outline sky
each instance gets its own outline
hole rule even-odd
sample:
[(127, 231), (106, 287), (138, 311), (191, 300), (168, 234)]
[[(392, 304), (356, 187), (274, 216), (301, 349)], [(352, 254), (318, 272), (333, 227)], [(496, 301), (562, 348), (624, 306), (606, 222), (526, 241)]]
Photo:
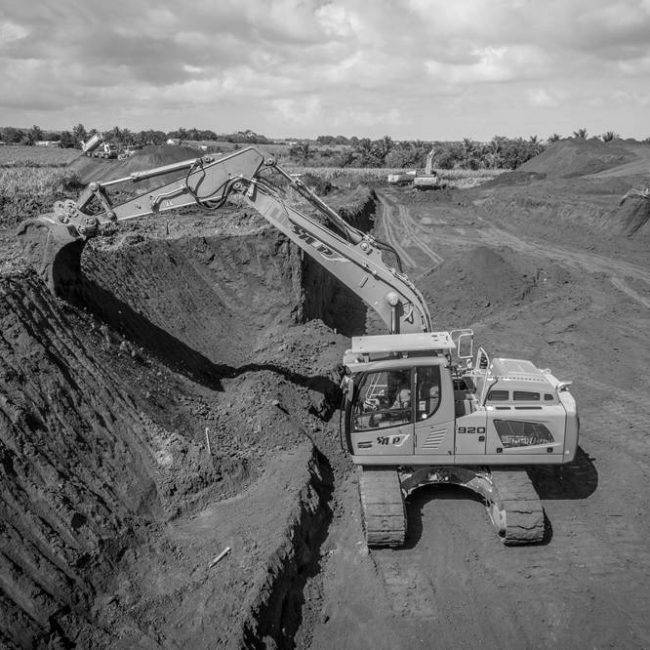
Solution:
[(314, 137), (325, 134), (378, 138), (388, 134), (395, 139), (451, 140), (466, 137), (485, 140), (497, 135), (545, 138), (554, 133), (567, 136), (580, 127), (595, 135), (612, 130), (623, 137), (650, 138), (650, 0), (174, 0), (2, 0), (0, 7), (0, 125), (60, 129), (81, 122), (88, 127), (172, 130), (179, 127), (210, 129), (222, 134), (248, 128), (271, 137)]

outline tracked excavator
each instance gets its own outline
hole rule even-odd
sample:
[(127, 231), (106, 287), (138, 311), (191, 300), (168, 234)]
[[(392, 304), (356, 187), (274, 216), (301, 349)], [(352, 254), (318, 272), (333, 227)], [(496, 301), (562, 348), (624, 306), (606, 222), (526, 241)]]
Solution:
[(387, 175), (387, 183), (397, 185), (412, 185), (414, 188), (422, 190), (429, 189), (439, 189), (443, 187), (439, 176), (433, 169), (433, 159), (435, 152), (435, 148), (432, 148), (427, 155), (424, 173), (419, 173), (415, 170), (398, 173), (392, 173)]
[[(399, 547), (406, 539), (405, 499), (421, 485), (458, 485), (478, 493), (486, 505), (489, 517), (502, 541), (508, 545), (535, 543), (544, 539), (545, 523), (541, 501), (525, 469), (532, 465), (560, 465), (573, 461), (578, 446), (579, 418), (569, 385), (527, 360), (491, 357), (481, 348), (474, 354), (472, 330), (432, 331), (430, 312), (420, 291), (408, 278), (394, 248), (352, 226), (300, 181), (252, 146), (219, 158), (206, 156), (145, 171), (111, 181), (90, 183), (77, 200), (54, 203), (53, 212), (23, 223), (21, 234), (29, 241), (41, 241), (33, 250), (39, 270), (55, 293), (69, 280), (70, 249), (79, 250), (87, 240), (125, 221), (193, 205), (214, 210), (235, 197), (251, 207), (356, 294), (383, 319), (389, 334), (353, 337), (342, 363), (341, 438), (360, 474), (359, 484), (367, 545)], [(132, 186), (177, 171), (179, 178), (116, 204), (108, 193), (112, 186)], [(289, 196), (294, 191), (314, 207), (316, 217), (299, 210)]]

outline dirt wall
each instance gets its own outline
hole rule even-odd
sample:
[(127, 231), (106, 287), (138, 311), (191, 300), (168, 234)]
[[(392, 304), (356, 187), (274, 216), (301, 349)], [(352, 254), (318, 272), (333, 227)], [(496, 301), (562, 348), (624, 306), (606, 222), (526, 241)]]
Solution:
[[(348, 336), (361, 335), (365, 332), (367, 309), (352, 290), (340, 283), (311, 258), (305, 255), (302, 262), (303, 314), (304, 319), (320, 318), (330, 327)], [(352, 195), (346, 194), (342, 198), (333, 197), (332, 207), (339, 208), (341, 215), (355, 227), (365, 232), (369, 232), (373, 229), (377, 199), (374, 192), (364, 187), (359, 187)]]
[[(20, 648), (63, 635), (62, 629), (85, 629), (85, 620), (97, 588), (89, 576), (110, 573), (137, 520), (155, 518), (165, 510), (165, 495), (178, 491), (170, 486), (165, 490), (160, 454), (170, 434), (162, 431), (141, 412), (116, 371), (101, 351), (101, 331), (91, 336), (83, 335), (90, 322), (66, 315), (36, 276), (27, 274), (0, 279), (0, 342), (3, 360), (0, 382), (0, 442), (2, 498), (0, 502), (2, 527), (0, 542), (2, 620), (0, 638)], [(214, 480), (214, 469), (193, 461), (194, 482)], [(99, 642), (105, 637), (100, 629), (94, 629), (88, 641)], [(191, 443), (185, 443), (184, 453), (192, 457)]]
[[(344, 344), (320, 323), (297, 324), (318, 314), (318, 300), (304, 307), (314, 287), (335, 301), (334, 278), (318, 277), (286, 239), (265, 228), (222, 234), (199, 232), (191, 220), (183, 235), (173, 239), (146, 237), (146, 230), (91, 242), (78, 260), (81, 276), (66, 286), (77, 308), (54, 298), (34, 273), (16, 271), (0, 278), (0, 344), (4, 361), (0, 378), (0, 643), (9, 647), (159, 645), (192, 638), (197, 646), (211, 646), (215, 639), (245, 645), (262, 644), (265, 638), (283, 646), (300, 626), (303, 585), (317, 569), (320, 548), (329, 520), (327, 467), (314, 454), (309, 432), (319, 427), (315, 412), (333, 384), (326, 372)], [(209, 569), (210, 558), (227, 543), (231, 548), (232, 568), (215, 572)], [(373, 201), (367, 192), (360, 211), (351, 210), (350, 219), (369, 220)]]
[[(84, 251), (81, 262), (82, 282), (81, 291), (75, 300), (88, 306), (105, 320), (134, 340), (155, 349), (164, 356), (172, 354), (171, 337), (213, 363), (238, 365), (248, 359), (261, 329), (298, 322), (301, 311), (300, 261), (298, 252), (268, 227), (245, 235), (216, 235), (165, 240), (135, 235), (93, 242)], [(187, 363), (199, 363), (185, 359)]]

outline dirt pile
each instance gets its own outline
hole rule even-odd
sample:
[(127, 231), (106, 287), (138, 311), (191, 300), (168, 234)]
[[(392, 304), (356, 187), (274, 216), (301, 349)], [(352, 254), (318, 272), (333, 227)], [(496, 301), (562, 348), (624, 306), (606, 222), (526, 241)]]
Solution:
[(543, 152), (518, 168), (518, 174), (527, 173), (544, 174), (548, 177), (562, 177), (567, 178), (592, 174), (630, 162), (637, 158), (632, 146), (622, 141), (603, 142), (596, 139), (586, 140), (572, 139), (562, 140), (552, 144)]
[(423, 292), (430, 308), (435, 328), (455, 328), (461, 323), (467, 324), (505, 307), (518, 306), (525, 302), (544, 278), (543, 271), (508, 247), (497, 247), (479, 246), (446, 258), (441, 265), (422, 274), (416, 282)]

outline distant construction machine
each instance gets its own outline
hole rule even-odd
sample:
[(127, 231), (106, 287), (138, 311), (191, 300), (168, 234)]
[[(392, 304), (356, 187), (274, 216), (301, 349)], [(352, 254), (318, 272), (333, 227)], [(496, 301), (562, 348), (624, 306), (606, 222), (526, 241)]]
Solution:
[(102, 133), (97, 133), (90, 138), (87, 142), (82, 143), (82, 154), (89, 157), (109, 159), (118, 159), (118, 149), (115, 144), (104, 141), (104, 137)]
[(424, 174), (420, 174), (415, 170), (397, 173), (392, 173), (387, 176), (387, 181), (389, 184), (402, 185), (411, 185), (416, 188), (421, 189), (438, 189), (442, 186), (439, 175), (433, 169), (433, 158), (435, 151), (433, 147), (427, 155)]
[[(545, 533), (543, 507), (525, 468), (534, 465), (563, 465), (573, 460), (577, 450), (579, 426), (576, 404), (567, 383), (524, 359), (490, 358), (482, 348), (474, 355), (472, 330), (432, 331), (430, 313), (421, 293), (406, 275), (396, 251), (389, 245), (351, 226), (300, 181), (252, 146), (219, 158), (206, 156), (130, 175), (113, 181), (91, 183), (76, 201), (57, 202), (52, 212), (22, 225), (23, 236), (45, 236), (46, 244), (39, 265), (52, 290), (65, 281), (72, 247), (79, 253), (86, 240), (123, 221), (194, 205), (215, 210), (233, 197), (249, 205), (374, 309), (389, 329), (387, 335), (354, 337), (343, 359), (341, 438), (360, 472), (359, 483), (367, 543), (371, 546), (402, 546), (406, 537), (405, 498), (420, 486), (434, 484), (462, 486), (479, 494), (486, 503), (491, 520), (505, 545), (541, 542)], [(184, 170), (183, 177), (114, 205), (107, 191), (112, 186), (136, 185), (144, 180)], [(316, 208), (321, 217), (307, 216), (288, 203), (286, 190), (274, 180), (278, 178)], [(93, 215), (89, 209), (94, 202), (100, 209)], [(394, 266), (384, 259), (394, 257)]]

